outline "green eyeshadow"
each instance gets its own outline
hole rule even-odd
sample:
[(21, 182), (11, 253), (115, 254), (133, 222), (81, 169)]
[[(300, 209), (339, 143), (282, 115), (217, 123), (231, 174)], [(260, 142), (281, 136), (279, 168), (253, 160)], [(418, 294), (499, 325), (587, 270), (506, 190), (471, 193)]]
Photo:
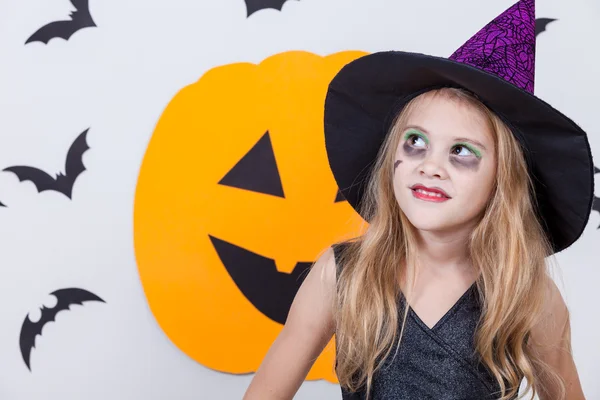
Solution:
[(415, 135), (416, 135), (420, 137), (424, 140), (426, 144), (429, 144), (429, 141), (427, 137), (421, 132), (415, 129), (410, 129), (405, 133), (404, 140), (406, 141), (410, 136)]
[(481, 153), (479, 150), (468, 143), (462, 142), (455, 144), (455, 146), (463, 146), (470, 150), (477, 158), (481, 158)]

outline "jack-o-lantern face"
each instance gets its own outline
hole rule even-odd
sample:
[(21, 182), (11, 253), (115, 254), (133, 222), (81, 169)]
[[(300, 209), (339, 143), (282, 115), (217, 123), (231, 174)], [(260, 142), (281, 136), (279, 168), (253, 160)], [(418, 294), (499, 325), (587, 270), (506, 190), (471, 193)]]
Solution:
[[(323, 131), (323, 106), (328, 83), (342, 66), (365, 53), (343, 52), (324, 57), (304, 52), (288, 52), (270, 57), (258, 65), (242, 63), (213, 68), (195, 83), (186, 87), (175, 96), (161, 116), (144, 157), (136, 190), (134, 220), (135, 249), (140, 276), (151, 310), (166, 334), (181, 350), (205, 366), (224, 372), (246, 373), (255, 371), (285, 322), (290, 305), (311, 264), (331, 242), (360, 234), (363, 221), (338, 194), (338, 190), (327, 163)], [(333, 339), (314, 365), (307, 378), (337, 381), (333, 372), (334, 348)]]

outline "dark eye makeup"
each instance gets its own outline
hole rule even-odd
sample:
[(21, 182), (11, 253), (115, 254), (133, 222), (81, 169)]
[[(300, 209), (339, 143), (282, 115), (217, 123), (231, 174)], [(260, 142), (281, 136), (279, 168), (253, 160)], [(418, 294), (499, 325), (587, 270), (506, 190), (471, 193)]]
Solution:
[[(429, 145), (429, 140), (425, 134), (417, 129), (411, 128), (405, 132), (404, 137), (404, 144), (403, 148), (408, 155), (420, 155), (425, 149), (423, 148), (415, 147), (414, 143), (414, 139), (422, 139), (426, 145)], [(466, 148), (468, 151), (478, 159), (481, 159), (482, 156), (481, 151), (474, 146), (469, 143), (463, 142), (457, 142), (452, 148), (452, 154), (458, 157), (463, 158), (467, 156), (461, 156), (455, 153), (456, 149)]]

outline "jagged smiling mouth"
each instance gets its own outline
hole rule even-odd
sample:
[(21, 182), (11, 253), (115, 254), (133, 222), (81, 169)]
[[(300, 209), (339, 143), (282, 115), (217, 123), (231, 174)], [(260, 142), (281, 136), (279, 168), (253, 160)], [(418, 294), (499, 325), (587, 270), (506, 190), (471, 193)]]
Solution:
[(304, 280), (313, 262), (297, 262), (291, 274), (277, 271), (275, 260), (263, 256), (228, 242), (209, 235), (211, 241), (223, 265), (240, 291), (259, 311), (272, 320), (284, 325), (291, 305), (296, 294)]

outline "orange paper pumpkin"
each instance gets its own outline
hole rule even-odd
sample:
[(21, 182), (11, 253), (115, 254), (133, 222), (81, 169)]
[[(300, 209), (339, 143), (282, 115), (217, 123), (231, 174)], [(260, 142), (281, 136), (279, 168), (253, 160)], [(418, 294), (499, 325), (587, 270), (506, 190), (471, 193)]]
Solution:
[[(203, 365), (219, 371), (241, 373), (255, 372), (283, 325), (292, 300), (310, 265), (331, 242), (360, 234), (364, 222), (344, 200), (337, 197), (338, 189), (327, 164), (323, 131), (323, 106), (328, 83), (342, 66), (365, 53), (347, 51), (323, 57), (306, 52), (287, 52), (270, 57), (259, 64), (239, 63), (214, 68), (178, 93), (167, 106), (156, 127), (143, 160), (135, 195), (134, 226), (135, 250), (140, 277), (150, 308), (164, 332), (182, 351)], [(325, 379), (337, 383), (333, 369), (334, 351), (332, 339), (309, 373), (307, 379)]]

